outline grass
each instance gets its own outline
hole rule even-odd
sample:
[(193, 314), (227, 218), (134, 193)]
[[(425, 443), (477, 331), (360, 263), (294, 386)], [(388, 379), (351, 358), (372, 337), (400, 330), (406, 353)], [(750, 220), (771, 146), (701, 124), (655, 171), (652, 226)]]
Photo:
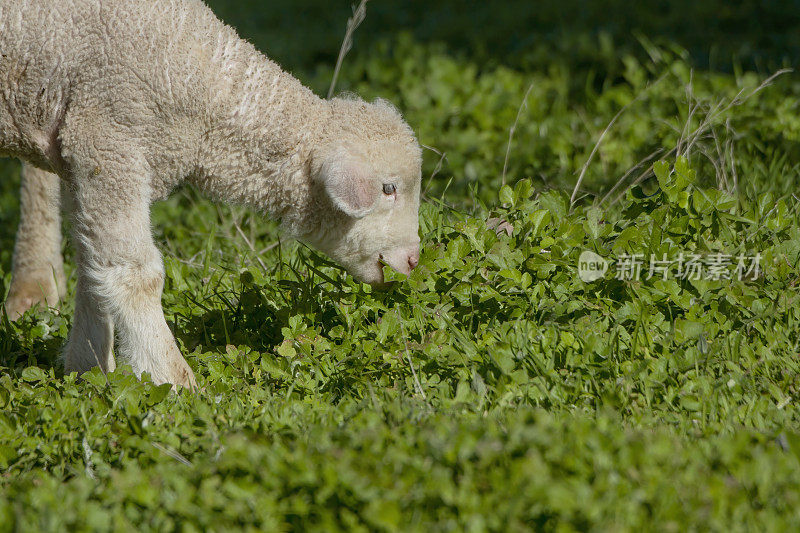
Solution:
[[(793, 530), (800, 524), (800, 430), (797, 401), (800, 394), (800, 216), (797, 196), (800, 86), (794, 73), (737, 68), (707, 69), (713, 62), (681, 49), (688, 30), (674, 26), (673, 14), (652, 31), (667, 44), (612, 42), (592, 33), (581, 53), (531, 45), (505, 66), (469, 44), (457, 55), (419, 33), (372, 37), (370, 10), (339, 73), (340, 88), (396, 101), (425, 144), (420, 266), (392, 292), (373, 292), (306, 247), (281, 240), (275, 225), (242, 208), (212, 205), (187, 188), (153, 208), (154, 232), (164, 255), (168, 279), (163, 300), (168, 321), (204, 392), (175, 394), (124, 373), (65, 376), (58, 356), (72, 317), (72, 305), (28, 313), (19, 323), (0, 325), (0, 530), (117, 529), (433, 530)], [(617, 280), (618, 266), (631, 255), (677, 258), (680, 254), (713, 257), (759, 256), (759, 275), (728, 279), (679, 279), (675, 263), (668, 275)], [(17, 162), (0, 161), (0, 278), (6, 291), (16, 219)], [(578, 256), (587, 249), (613, 262), (604, 279), (585, 284), (578, 276)], [(329, 87), (336, 57), (315, 60), (296, 66), (319, 93)], [(792, 37), (778, 32), (757, 42), (776, 59)], [(244, 2), (219, 8), (224, 15), (250, 16)], [(745, 16), (747, 3), (719, 19)], [(338, 49), (342, 17), (330, 50)], [(370, 2), (378, 20), (386, 7)], [(631, 24), (649, 18), (635, 10)], [(756, 53), (740, 64), (760, 64)], [(540, 18), (557, 13), (546, 5)]]

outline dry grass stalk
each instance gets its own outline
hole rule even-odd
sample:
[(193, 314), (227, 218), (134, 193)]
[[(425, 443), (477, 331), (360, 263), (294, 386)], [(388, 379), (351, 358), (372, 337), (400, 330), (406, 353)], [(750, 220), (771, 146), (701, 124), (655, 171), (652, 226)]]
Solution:
[(368, 0), (361, 0), (358, 6), (353, 9), (353, 15), (347, 20), (346, 32), (340, 49), (330, 87), (327, 96), (329, 100), (333, 95), (341, 66), (344, 58), (352, 47), (352, 38), (355, 31), (365, 18), (366, 14), (366, 5)]

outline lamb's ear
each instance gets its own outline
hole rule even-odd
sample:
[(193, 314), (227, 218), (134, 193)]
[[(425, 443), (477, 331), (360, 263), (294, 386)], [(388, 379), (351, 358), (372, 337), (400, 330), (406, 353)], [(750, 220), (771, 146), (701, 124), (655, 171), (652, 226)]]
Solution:
[(335, 206), (348, 215), (355, 218), (361, 218), (370, 212), (376, 201), (380, 192), (372, 178), (373, 173), (370, 165), (360, 157), (348, 153), (344, 149), (334, 151), (333, 155), (328, 157), (321, 167), (316, 177), (318, 182), (322, 184)]

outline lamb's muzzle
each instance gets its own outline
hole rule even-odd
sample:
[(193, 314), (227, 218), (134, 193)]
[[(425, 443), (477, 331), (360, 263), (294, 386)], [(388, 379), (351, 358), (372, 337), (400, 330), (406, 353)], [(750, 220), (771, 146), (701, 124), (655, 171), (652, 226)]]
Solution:
[(381, 253), (379, 256), (379, 262), (394, 269), (402, 274), (409, 275), (414, 268), (418, 265), (420, 252), (418, 244), (412, 247), (399, 249)]

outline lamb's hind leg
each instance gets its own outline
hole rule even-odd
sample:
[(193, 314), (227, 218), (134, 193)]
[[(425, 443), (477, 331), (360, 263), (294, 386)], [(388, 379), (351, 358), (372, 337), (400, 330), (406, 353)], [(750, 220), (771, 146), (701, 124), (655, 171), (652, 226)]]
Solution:
[(16, 320), (28, 309), (37, 304), (56, 306), (65, 293), (65, 280), (61, 250), (60, 185), (59, 176), (23, 163), (20, 200), (21, 218), (17, 233), (12, 265), (12, 279), (8, 297), (5, 303), (6, 312), (11, 320)]

